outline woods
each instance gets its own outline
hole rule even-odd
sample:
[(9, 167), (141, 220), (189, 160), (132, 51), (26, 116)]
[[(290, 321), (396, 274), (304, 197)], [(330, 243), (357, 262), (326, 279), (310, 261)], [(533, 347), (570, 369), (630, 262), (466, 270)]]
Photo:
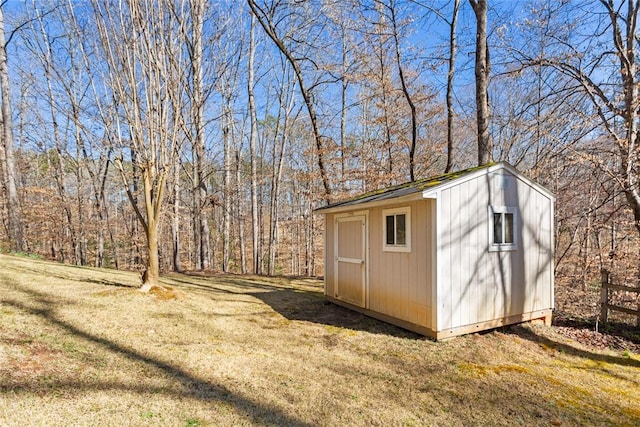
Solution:
[(555, 248), (558, 281), (585, 286), (598, 279), (602, 267), (637, 278), (640, 208), (636, 21), (639, 7), (637, 1), (554, 2), (439, 1), (432, 4), (400, 0), (287, 2), (249, 0), (245, 3), (192, 0), (125, 1), (95, 0), (80, 3), (64, 0), (5, 2), (0, 10), (0, 88), (2, 92), (2, 249), (30, 253), (61, 262), (141, 271), (150, 287), (163, 271), (199, 270), (276, 275), (322, 275), (322, 220), (312, 211), (328, 202), (395, 184), (504, 159), (554, 192), (557, 197)]

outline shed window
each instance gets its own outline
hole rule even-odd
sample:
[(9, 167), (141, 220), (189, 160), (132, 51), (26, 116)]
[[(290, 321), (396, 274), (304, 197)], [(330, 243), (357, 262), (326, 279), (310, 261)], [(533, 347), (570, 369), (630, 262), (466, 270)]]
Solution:
[(410, 217), (410, 207), (383, 210), (383, 247), (385, 251), (406, 252), (411, 252), (410, 237), (411, 237), (410, 226), (411, 222)]
[(489, 222), (490, 250), (494, 251), (511, 250), (515, 250), (517, 246), (516, 235), (517, 216), (516, 214), (517, 210), (515, 207), (493, 206), (489, 208)]

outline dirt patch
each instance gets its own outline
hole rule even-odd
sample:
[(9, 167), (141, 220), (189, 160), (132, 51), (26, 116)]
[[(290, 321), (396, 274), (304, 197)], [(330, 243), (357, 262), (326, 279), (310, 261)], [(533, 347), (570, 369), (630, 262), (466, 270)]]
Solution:
[(597, 349), (604, 350), (608, 349), (622, 351), (629, 351), (640, 354), (640, 329), (631, 325), (620, 323), (612, 323), (606, 326), (599, 324), (598, 320), (580, 319), (574, 317), (570, 318), (560, 314), (554, 318), (553, 322), (555, 330), (560, 334), (570, 338), (586, 346)]
[(177, 299), (178, 295), (177, 292), (171, 287), (166, 285), (160, 286), (154, 285), (149, 289), (148, 293), (155, 296), (159, 300), (164, 300), (164, 301)]
[(623, 322), (616, 318), (607, 325), (603, 325), (600, 321), (600, 288), (598, 282), (586, 286), (578, 285), (569, 281), (557, 280), (555, 292), (556, 309), (554, 313), (553, 324), (558, 333), (575, 340), (589, 347), (602, 350), (610, 349), (640, 353), (640, 328), (629, 321)]
[(4, 338), (0, 340), (0, 344), (2, 347), (2, 361), (0, 368), (0, 377), (4, 377), (8, 383), (20, 381), (26, 378), (43, 377), (50, 375), (56, 371), (55, 367), (56, 363), (62, 356), (62, 351), (51, 347), (44, 343), (36, 341), (25, 336), (22, 337)]

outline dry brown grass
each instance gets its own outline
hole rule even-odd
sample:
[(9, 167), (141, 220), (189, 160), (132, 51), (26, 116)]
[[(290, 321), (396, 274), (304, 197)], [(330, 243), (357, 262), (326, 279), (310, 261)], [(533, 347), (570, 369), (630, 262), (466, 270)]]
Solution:
[(640, 425), (640, 356), (627, 353), (603, 352), (583, 347), (543, 327), (518, 327), (436, 343), (322, 301), (321, 283), (314, 280), (292, 280), (234, 276), (214, 277), (175, 275), (163, 279), (177, 298), (168, 300), (136, 291), (138, 277), (132, 273), (65, 266), (28, 259), (0, 256), (0, 425), (499, 425)]

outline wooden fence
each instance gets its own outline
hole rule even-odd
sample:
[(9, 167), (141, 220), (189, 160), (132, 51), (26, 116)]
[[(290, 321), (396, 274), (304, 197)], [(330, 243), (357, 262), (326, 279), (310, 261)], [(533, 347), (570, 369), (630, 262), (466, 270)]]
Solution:
[(612, 291), (624, 291), (638, 294), (640, 291), (640, 287), (633, 287), (611, 284), (610, 281), (610, 273), (606, 270), (602, 270), (601, 275), (601, 281), (602, 285), (601, 292), (601, 317), (600, 321), (607, 324), (608, 318), (609, 310), (617, 311), (636, 316), (637, 318), (636, 323), (640, 326), (640, 306), (636, 310), (616, 305), (610, 303), (611, 301)]

